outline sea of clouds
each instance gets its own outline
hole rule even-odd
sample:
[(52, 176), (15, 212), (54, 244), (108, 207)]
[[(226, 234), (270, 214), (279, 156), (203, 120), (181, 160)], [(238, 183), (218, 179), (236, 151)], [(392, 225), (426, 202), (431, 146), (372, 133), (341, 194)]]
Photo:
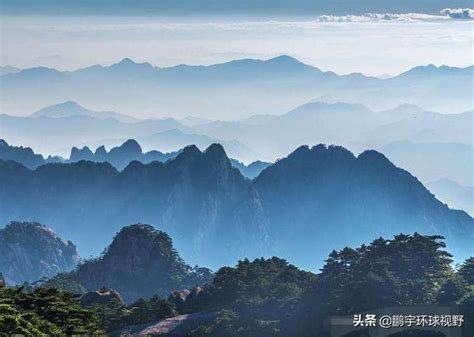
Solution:
[(346, 15), (342, 16), (326, 15), (322, 15), (316, 18), (316, 21), (325, 22), (370, 22), (377, 21), (375, 22), (386, 21), (407, 22), (434, 21), (454, 19), (461, 20), (474, 20), (474, 9), (466, 8), (446, 8), (440, 11), (440, 15), (434, 15), (418, 13), (405, 13), (401, 14), (389, 13), (368, 13), (361, 15)]

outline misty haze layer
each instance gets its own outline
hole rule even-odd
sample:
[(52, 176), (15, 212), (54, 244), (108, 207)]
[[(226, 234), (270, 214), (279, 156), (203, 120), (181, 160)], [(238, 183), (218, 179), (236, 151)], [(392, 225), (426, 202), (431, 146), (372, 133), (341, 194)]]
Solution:
[(445, 7), (439, 7), (437, 15), (415, 14), (389, 14), (385, 11), (377, 14), (350, 16), (315, 15), (303, 18), (249, 16), (245, 17), (160, 17), (73, 16), (21, 17), (3, 15), (2, 20), (2, 47), (1, 64), (21, 67), (44, 66), (71, 70), (97, 63), (107, 65), (128, 57), (140, 62), (149, 62), (161, 67), (181, 64), (206, 65), (224, 62), (240, 58), (254, 58), (265, 59), (284, 54), (293, 56), (311, 65), (340, 73), (362, 72), (374, 76), (400, 73), (418, 65), (436, 64), (465, 67), (472, 64), (471, 46), (473, 42), (472, 21), (468, 19), (453, 19), (438, 12)]

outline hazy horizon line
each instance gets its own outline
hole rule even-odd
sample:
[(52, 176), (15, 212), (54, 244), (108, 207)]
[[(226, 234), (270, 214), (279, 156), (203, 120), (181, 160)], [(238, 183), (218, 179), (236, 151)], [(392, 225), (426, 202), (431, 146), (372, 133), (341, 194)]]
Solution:
[(11, 67), (19, 70), (11, 73), (0, 75), (0, 77), (31, 69), (44, 68), (61, 72), (67, 72), (72, 73), (93, 67), (99, 66), (103, 68), (106, 68), (118, 65), (124, 62), (130, 62), (136, 65), (149, 65), (155, 70), (160, 70), (171, 69), (181, 67), (209, 67), (228, 64), (234, 62), (250, 61), (261, 62), (266, 62), (282, 58), (292, 59), (305, 65), (319, 70), (326, 73), (327, 72), (333, 73), (340, 76), (352, 75), (356, 75), (360, 74), (366, 77), (377, 78), (382, 80), (395, 77), (417, 68), (426, 67), (434, 67), (438, 69), (444, 67), (458, 69), (466, 69), (474, 67), (474, 63), (466, 66), (462, 66), (434, 63), (426, 63), (406, 68), (402, 71), (398, 73), (387, 73), (375, 75), (367, 74), (361, 71), (347, 72), (340, 72), (329, 69), (325, 69), (314, 64), (308, 63), (288, 54), (279, 54), (269, 58), (255, 58), (251, 57), (235, 58), (231, 58), (226, 61), (213, 63), (177, 63), (173, 65), (169, 65), (161, 66), (148, 61), (138, 61), (130, 57), (122, 57), (111, 63), (93, 63), (86, 66), (76, 67), (64, 67), (44, 65), (40, 64), (26, 67), (15, 66), (14, 64), (0, 64), (1, 69)]

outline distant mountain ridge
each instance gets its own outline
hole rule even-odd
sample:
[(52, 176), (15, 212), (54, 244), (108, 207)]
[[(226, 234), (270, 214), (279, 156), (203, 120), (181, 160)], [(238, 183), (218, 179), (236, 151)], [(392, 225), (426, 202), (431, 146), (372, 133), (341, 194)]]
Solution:
[(94, 153), (87, 147), (80, 149), (73, 147), (68, 162), (77, 162), (83, 160), (87, 160), (97, 162), (108, 162), (119, 170), (123, 170), (131, 161), (138, 161), (146, 164), (155, 161), (164, 162), (175, 157), (179, 152), (164, 153), (155, 150), (144, 153), (138, 143), (134, 139), (129, 139), (120, 146), (112, 148), (108, 153), (104, 146), (97, 148)]
[(134, 118), (127, 115), (111, 111), (102, 111), (98, 112), (87, 109), (81, 106), (77, 103), (72, 101), (68, 101), (62, 103), (47, 107), (37, 111), (31, 114), (30, 117), (36, 118), (41, 117), (60, 118), (76, 116), (80, 115), (93, 117), (101, 119), (113, 118), (123, 122), (134, 122), (139, 121)]
[[(358, 153), (370, 147), (384, 153), (398, 165), (408, 169), (425, 183), (442, 178), (447, 178), (463, 185), (472, 186), (472, 151), (474, 144), (471, 136), (474, 109), (462, 113), (444, 114), (425, 110), (415, 105), (404, 104), (390, 110), (374, 111), (361, 104), (309, 102), (281, 115), (256, 115), (240, 121), (210, 121), (200, 120), (191, 127), (173, 119), (148, 120), (132, 123), (124, 123), (112, 118), (107, 120), (81, 115), (59, 118), (44, 117), (40, 118), (16, 117), (0, 114), (0, 132), (9, 142), (29, 146), (41, 153), (54, 153), (66, 157), (70, 155), (70, 150), (73, 146), (94, 149), (104, 145), (108, 148), (118, 147), (128, 139), (136, 139), (145, 151), (158, 149), (162, 152), (176, 152), (188, 145), (194, 144), (203, 150), (213, 143), (221, 143), (230, 157), (247, 164), (257, 161), (272, 162), (284, 156), (302, 144), (314, 145), (319, 143), (338, 144)], [(425, 165), (432, 160), (438, 165)]]
[(66, 153), (59, 153), (64, 156), (69, 154), (70, 148), (79, 144), (94, 142), (103, 139), (121, 139), (125, 137), (129, 139), (173, 129), (178, 129), (184, 131), (188, 131), (191, 129), (170, 118), (164, 119), (151, 119), (131, 123), (127, 122), (123, 122), (113, 118), (102, 119), (82, 114), (74, 114), (67, 117), (55, 118), (44, 116), (40, 118), (22, 117), (16, 117), (4, 114), (0, 114), (0, 129), (2, 136), (10, 142), (30, 146), (34, 146), (35, 150), (41, 153), (57, 153), (58, 147), (67, 148)]
[[(53, 105), (35, 112), (25, 117), (16, 117), (0, 113), (0, 128), (2, 132), (2, 136), (12, 142), (33, 146), (42, 153), (58, 153), (62, 156), (67, 156), (63, 149), (81, 144), (89, 147), (93, 144), (101, 143), (101, 147), (106, 141), (110, 147), (115, 147), (131, 138), (137, 139), (145, 148), (154, 150), (158, 148), (165, 152), (175, 152), (188, 145), (194, 144), (203, 149), (216, 142), (222, 143), (228, 153), (242, 161), (249, 162), (266, 157), (249, 148), (235, 139), (223, 141), (212, 139), (206, 135), (194, 133), (192, 128), (172, 118), (138, 120), (126, 115), (110, 111), (95, 111), (87, 109), (75, 102), (70, 101)], [(54, 144), (62, 144), (64, 148), (58, 148)]]
[(244, 255), (250, 258), (261, 256), (280, 255), (305, 268), (314, 269), (322, 262), (323, 256), (309, 257), (307, 251), (317, 245), (323, 251), (394, 233), (415, 232), (444, 235), (452, 252), (460, 259), (472, 254), (474, 220), (464, 212), (451, 210), (437, 199), (415, 178), (407, 172), (394, 166), (386, 157), (375, 151), (367, 151), (356, 157), (349, 151), (341, 147), (331, 146), (302, 147), (267, 168), (254, 180), (245, 179), (237, 169), (233, 167), (221, 145), (214, 144), (202, 153), (196, 146), (187, 147), (175, 158), (164, 163), (156, 162), (145, 164), (133, 161), (120, 173), (109, 164), (81, 161), (77, 163), (43, 165), (33, 172), (14, 162), (0, 161), (0, 199), (7, 201), (0, 205), (0, 220), (22, 217), (34, 218), (53, 225), (55, 229), (65, 232), (87, 253), (97, 253), (111, 233), (127, 223), (148, 222), (172, 235), (177, 247), (187, 261), (212, 267), (233, 263)]
[[(81, 161), (108, 162), (116, 168), (121, 171), (133, 161), (138, 161), (145, 164), (150, 163), (154, 161), (165, 162), (176, 157), (183, 149), (172, 152), (163, 152), (155, 150), (144, 152), (138, 142), (133, 139), (129, 139), (119, 146), (114, 147), (107, 151), (105, 146), (101, 145), (93, 152), (89, 147), (85, 146), (81, 148), (73, 147), (67, 159), (49, 156), (46, 160), (42, 155), (33, 153), (35, 152), (29, 147), (19, 147), (10, 145), (4, 140), (0, 138), (0, 160), (17, 162), (31, 169), (35, 169), (40, 166), (50, 163), (72, 163)], [(257, 161), (251, 163), (247, 165), (235, 159), (231, 159), (232, 165), (237, 168), (246, 177), (252, 179), (258, 175), (263, 169), (272, 163)]]
[(222, 140), (233, 139), (244, 141), (250, 147), (258, 152), (265, 153), (271, 157), (278, 157), (282, 156), (301, 144), (311, 144), (326, 143), (341, 144), (352, 149), (357, 152), (367, 148), (379, 148), (385, 144), (396, 141), (441, 142), (445, 143), (454, 142), (472, 145), (472, 140), (470, 136), (474, 110), (456, 114), (444, 114), (427, 111), (413, 105), (405, 104), (393, 109), (381, 111), (374, 111), (361, 104), (340, 103), (311, 102), (302, 105), (281, 115), (256, 115), (245, 120), (232, 122), (220, 121), (199, 125), (195, 127), (199, 132), (204, 133), (213, 138)]
[(425, 182), (431, 182), (443, 179), (448, 179), (462, 185), (474, 187), (474, 175), (473, 171), (474, 165), (474, 150), (473, 146), (466, 144), (454, 142), (447, 142), (399, 141), (394, 141), (378, 148), (389, 158), (389, 159), (397, 165), (408, 170)]
[(474, 186), (463, 186), (456, 183), (448, 179), (441, 179), (427, 184), (428, 187), (433, 193), (437, 198), (445, 202), (452, 208), (459, 208), (464, 210), (474, 217)]
[[(207, 118), (229, 120), (261, 113), (279, 114), (319, 97), (330, 96), (335, 100), (353, 103), (362, 103), (376, 110), (388, 109), (404, 103), (416, 104), (426, 109), (445, 112), (460, 111), (472, 109), (471, 93), (473, 88), (471, 80), (473, 67), (462, 68), (425, 66), (417, 67), (402, 74), (388, 79), (380, 79), (359, 74), (339, 75), (329, 71), (324, 72), (317, 68), (303, 63), (286, 54), (267, 60), (244, 59), (206, 66), (181, 65), (165, 68), (156, 67), (148, 63), (137, 63), (127, 58), (109, 66), (95, 65), (74, 71), (60, 71), (43, 67), (27, 69), (1, 76), (0, 81), (6, 98), (2, 102), (2, 110), (17, 114), (27, 112), (60, 101), (74, 100), (106, 110), (119, 110), (129, 114), (140, 112), (135, 118), (158, 113), (162, 116), (182, 118), (191, 114)], [(26, 90), (29, 94), (29, 102), (18, 103)], [(38, 84), (48, 82), (48, 91)]]
[(21, 71), (22, 69), (16, 67), (12, 67), (12, 66), (7, 65), (5, 66), (0, 66), (0, 76), (12, 73), (16, 73)]
[(43, 156), (39, 154), (35, 154), (32, 149), (28, 147), (18, 146), (11, 146), (4, 140), (0, 138), (0, 158), (3, 160), (12, 160), (22, 164), (29, 168), (35, 168), (45, 163)]

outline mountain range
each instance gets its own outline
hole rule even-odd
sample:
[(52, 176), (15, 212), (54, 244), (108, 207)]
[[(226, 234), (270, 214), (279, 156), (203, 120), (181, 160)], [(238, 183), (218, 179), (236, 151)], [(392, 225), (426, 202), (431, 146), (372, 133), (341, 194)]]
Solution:
[(206, 66), (180, 65), (162, 69), (147, 63), (137, 63), (127, 58), (109, 66), (95, 65), (73, 71), (63, 71), (42, 67), (33, 68), (5, 74), (0, 77), (3, 95), (1, 110), (17, 116), (58, 102), (74, 100), (101, 110), (119, 110), (137, 118), (148, 116), (171, 116), (178, 118), (195, 115), (216, 120), (231, 120), (264, 113), (279, 114), (320, 97), (329, 97), (333, 100), (351, 103), (362, 103), (375, 110), (389, 109), (405, 103), (415, 104), (425, 109), (450, 113), (472, 109), (472, 98), (473, 84), (471, 80), (474, 68), (437, 67), (432, 65), (417, 67), (397, 76), (387, 79), (381, 79), (358, 74), (340, 75), (305, 64), (289, 56), (283, 55), (267, 60), (244, 59)]
[(345, 145), (357, 151), (370, 147), (379, 147), (395, 141), (406, 141), (432, 143), (460, 143), (472, 146), (472, 140), (471, 133), (474, 110), (467, 111), (459, 114), (443, 114), (424, 110), (416, 106), (404, 104), (394, 109), (382, 111), (374, 111), (361, 104), (311, 102), (298, 107), (282, 115), (256, 115), (244, 120), (230, 122), (220, 121), (199, 125), (195, 129), (214, 138), (223, 140), (234, 139), (242, 141), (256, 151), (265, 153), (269, 156), (278, 158), (292, 149), (302, 144), (316, 144), (322, 142)]
[(427, 184), (427, 186), (432, 193), (440, 200), (444, 201), (449, 205), (455, 205), (461, 209), (465, 210), (467, 212), (472, 216), (474, 216), (474, 187), (470, 186), (466, 186), (460, 185), (448, 179), (441, 179)]
[[(102, 139), (119, 139), (127, 135), (129, 138), (152, 134), (172, 129), (186, 128), (174, 119), (151, 120), (141, 121), (134, 123), (125, 123), (113, 118), (102, 119), (81, 114), (61, 118), (45, 116), (35, 118), (29, 117), (16, 117), (4, 114), (0, 116), (0, 130), (4, 138), (10, 143), (32, 146), (41, 153), (52, 153), (64, 155), (74, 146), (86, 142), (93, 142)], [(57, 152), (58, 147), (62, 147), (68, 149), (61, 153)]]
[[(122, 170), (133, 161), (138, 161), (145, 164), (150, 163), (154, 161), (165, 162), (176, 157), (183, 149), (172, 152), (165, 153), (155, 150), (144, 152), (138, 142), (132, 139), (128, 139), (121, 145), (114, 147), (107, 151), (104, 145), (97, 147), (94, 152), (89, 147), (85, 146), (81, 148), (73, 147), (70, 152), (69, 158), (56, 157), (48, 156), (46, 159), (40, 154), (35, 153), (31, 148), (27, 147), (10, 145), (4, 140), (0, 138), (0, 160), (9, 161), (14, 161), (21, 164), (30, 169), (35, 169), (40, 166), (50, 163), (74, 163), (82, 160), (96, 162), (107, 162), (111, 164), (118, 170)], [(252, 179), (256, 177), (264, 168), (268, 167), (271, 163), (259, 161), (253, 162), (247, 165), (235, 159), (230, 158), (230, 163), (235, 167), (246, 177)]]
[(474, 165), (474, 150), (472, 146), (467, 144), (450, 142), (443, 143), (439, 142), (426, 142), (396, 141), (380, 147), (379, 149), (398, 166), (403, 167), (427, 183), (447, 179), (452, 181), (459, 185), (462, 185), (474, 187), (474, 175), (473, 171)]
[(12, 143), (17, 143), (33, 147), (42, 153), (66, 156), (71, 148), (78, 145), (97, 148), (101, 146), (116, 147), (130, 138), (136, 138), (144, 148), (150, 150), (159, 149), (164, 152), (174, 152), (188, 145), (194, 144), (203, 149), (216, 142), (221, 143), (230, 155), (242, 161), (250, 162), (267, 157), (254, 151), (239, 141), (232, 139), (223, 141), (211, 138), (202, 134), (193, 133), (193, 129), (172, 118), (160, 119), (137, 120), (130, 116), (112, 111), (93, 111), (83, 107), (75, 102), (69, 101), (41, 109), (25, 117), (16, 117), (4, 114), (0, 116), (0, 130), (3, 137)]
[(425, 183), (444, 178), (466, 186), (474, 186), (473, 166), (474, 150), (471, 134), (474, 121), (474, 111), (472, 110), (457, 114), (443, 114), (427, 111), (412, 105), (402, 105), (394, 109), (383, 111), (373, 111), (359, 104), (310, 102), (280, 116), (268, 115), (257, 115), (244, 120), (231, 122), (217, 121), (196, 126), (194, 132), (205, 134), (214, 139), (235, 139), (242, 142), (258, 153), (265, 153), (272, 161), (283, 156), (302, 144), (312, 144), (325, 143), (342, 145), (357, 153), (369, 148), (375, 149), (383, 153), (397, 165), (407, 169)]
[(166, 231), (174, 238), (177, 248), (187, 261), (211, 267), (232, 264), (242, 256), (253, 257), (275, 255), (286, 256), (289, 260), (305, 268), (314, 269), (320, 267), (324, 255), (307, 255), (308, 251), (316, 246), (323, 252), (346, 245), (357, 244), (379, 236), (403, 232), (415, 232), (444, 235), (457, 259), (472, 255), (473, 219), (464, 212), (452, 210), (438, 200), (411, 174), (393, 165), (386, 157), (375, 151), (366, 151), (357, 156), (342, 147), (319, 145), (311, 148), (304, 145), (265, 169), (253, 180), (246, 179), (231, 163), (222, 146), (214, 144), (202, 152), (195, 146), (186, 147), (174, 158), (165, 163), (157, 162), (145, 164), (133, 160), (121, 173), (108, 163), (98, 163), (83, 161), (66, 164), (47, 164), (31, 170), (13, 161), (0, 161), (0, 199), (5, 201), (0, 206), (0, 221), (31, 219), (49, 224), (60, 234), (71, 239), (77, 244), (82, 255), (95, 254), (104, 246), (111, 234), (126, 224), (140, 222), (153, 224), (156, 228)]
[(98, 162), (107, 162), (111, 164), (119, 170), (123, 170), (127, 166), (133, 161), (138, 161), (146, 164), (155, 161), (164, 162), (177, 156), (178, 152), (168, 153), (164, 153), (157, 151), (151, 151), (143, 153), (142, 149), (138, 143), (134, 140), (130, 139), (125, 142), (120, 146), (114, 147), (107, 152), (104, 146), (98, 147), (94, 153), (87, 147), (80, 149), (73, 147), (68, 162), (77, 162), (83, 160)]
[[(442, 179), (447, 179), (468, 188), (474, 186), (473, 165), (474, 151), (472, 140), (473, 110), (450, 115), (427, 111), (416, 106), (404, 104), (394, 109), (383, 111), (373, 111), (359, 104), (313, 102), (305, 104), (282, 115), (256, 115), (244, 120), (229, 122), (190, 118), (179, 121), (173, 119), (155, 120), (146, 120), (128, 123), (112, 118), (102, 119), (101, 113), (84, 108), (75, 103), (65, 103), (40, 110), (42, 117), (17, 117), (0, 115), (0, 129), (9, 142), (32, 146), (41, 153), (56, 154), (71, 158), (71, 148), (78, 146), (81, 151), (76, 148), (72, 161), (82, 159), (111, 162), (116, 168), (123, 169), (132, 159), (147, 163), (154, 160), (163, 161), (173, 156), (187, 145), (196, 144), (201, 151), (213, 143), (221, 143), (231, 158), (236, 159), (231, 162), (247, 177), (254, 178), (268, 163), (284, 156), (302, 144), (330, 143), (343, 145), (357, 154), (370, 147), (383, 153), (396, 165), (407, 169), (425, 184)], [(118, 161), (109, 156), (105, 157), (106, 148), (115, 148), (114, 153), (130, 138), (136, 139), (147, 155), (140, 149), (130, 152)], [(465, 203), (447, 189), (440, 198), (451, 207), (466, 210)], [(22, 160), (15, 156), (6, 154), (6, 148), (0, 146), (0, 158), (16, 160), (33, 169), (42, 162), (38, 158), (32, 159), (36, 164), (29, 163), (24, 154)], [(257, 170), (250, 171), (245, 167), (256, 161), (262, 161), (264, 165), (253, 165)], [(45, 162), (59, 162), (58, 158), (48, 157)], [(67, 117), (59, 117), (54, 113), (59, 110)], [(97, 149), (98, 153), (94, 156), (91, 149)], [(63, 148), (57, 149), (58, 143), (62, 144)]]
[[(130, 138), (137, 140), (145, 151), (175, 152), (192, 143), (202, 150), (214, 143), (222, 144), (229, 156), (247, 164), (257, 160), (268, 162), (282, 157), (302, 144), (332, 143), (342, 145), (357, 153), (369, 148), (377, 149), (385, 154), (398, 165), (407, 168), (425, 183), (445, 178), (466, 186), (474, 186), (472, 171), (473, 145), (472, 138), (473, 110), (454, 114), (443, 114), (424, 110), (416, 106), (404, 104), (392, 110), (374, 111), (359, 104), (310, 102), (281, 115), (256, 115), (240, 121), (211, 121), (193, 118), (180, 121), (173, 119), (152, 119), (126, 123), (113, 118), (102, 119), (101, 113), (80, 107), (75, 103), (65, 103), (42, 109), (42, 117), (16, 117), (8, 115), (0, 115), (0, 132), (9, 143), (32, 147), (40, 153), (67, 156), (73, 146), (97, 148), (103, 145), (109, 148), (118, 146)], [(66, 117), (59, 117), (54, 113), (59, 107)], [(434, 161), (437, 165), (425, 165)], [(65, 113), (70, 105), (72, 110)]]
[(47, 107), (39, 110), (29, 116), (35, 118), (39, 117), (62, 118), (76, 116), (87, 116), (102, 119), (112, 118), (122, 122), (134, 122), (138, 121), (138, 120), (130, 116), (112, 111), (93, 111), (85, 108), (81, 106), (77, 103), (72, 101), (68, 101), (66, 102)]
[(6, 65), (8, 66), (0, 66), (0, 76), (12, 73), (15, 73), (21, 71), (22, 69), (15, 67), (10, 66)]

